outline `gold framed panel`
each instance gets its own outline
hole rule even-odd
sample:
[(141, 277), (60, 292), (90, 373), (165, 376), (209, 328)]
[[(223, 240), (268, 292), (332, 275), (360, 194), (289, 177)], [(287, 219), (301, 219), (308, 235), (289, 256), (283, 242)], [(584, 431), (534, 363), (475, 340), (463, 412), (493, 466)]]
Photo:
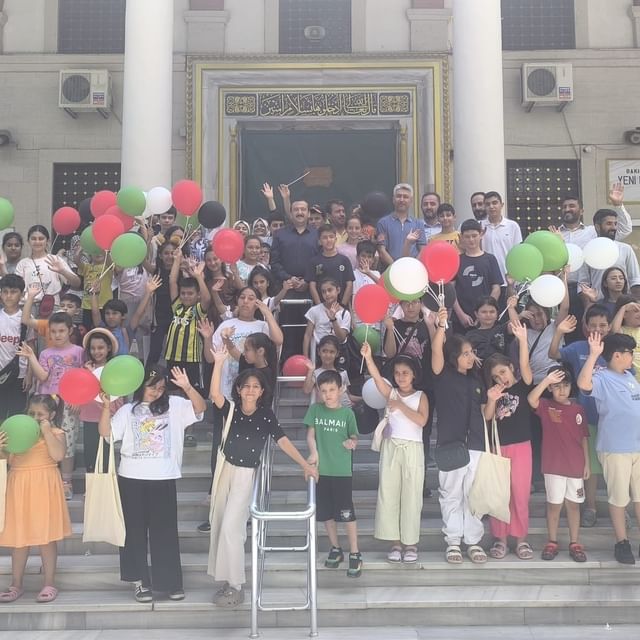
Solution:
[[(205, 78), (207, 73), (230, 71), (248, 71), (252, 72), (346, 70), (365, 71), (379, 69), (388, 70), (423, 69), (432, 73), (432, 102), (426, 106), (433, 113), (433, 128), (427, 153), (433, 160), (433, 177), (435, 189), (449, 201), (452, 194), (451, 165), (450, 160), (451, 140), (448, 55), (413, 58), (372, 59), (316, 58), (312, 61), (296, 59), (267, 59), (260, 57), (226, 59), (189, 56), (187, 60), (186, 115), (187, 120), (186, 163), (187, 175), (202, 184), (204, 176)], [(404, 116), (411, 118), (411, 136), (400, 121), (399, 134), (399, 176), (404, 177), (408, 172), (417, 190), (421, 170), (419, 140), (424, 123), (422, 110), (423, 106), (419, 101), (417, 86), (403, 83), (400, 75), (398, 84), (380, 83), (352, 86), (341, 85), (331, 86), (320, 85), (294, 86), (284, 84), (236, 85), (226, 87), (222, 79), (218, 88), (217, 123), (210, 123), (216, 130), (217, 175), (215, 181), (216, 198), (223, 200), (225, 177), (223, 170), (227, 158), (229, 163), (229, 204), (232, 214), (237, 211), (239, 146), (236, 131), (230, 131), (229, 146), (225, 149), (225, 118), (224, 99), (230, 94), (244, 94), (262, 92), (305, 92), (326, 93), (373, 92), (410, 93), (412, 106), (411, 113)], [(408, 170), (408, 144), (412, 149), (412, 167)]]

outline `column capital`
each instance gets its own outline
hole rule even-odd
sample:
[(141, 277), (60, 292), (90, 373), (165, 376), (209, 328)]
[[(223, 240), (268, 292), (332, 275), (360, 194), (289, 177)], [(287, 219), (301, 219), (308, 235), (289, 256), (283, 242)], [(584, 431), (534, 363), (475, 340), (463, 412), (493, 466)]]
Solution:
[(635, 48), (640, 48), (640, 6), (634, 1), (634, 5), (630, 7), (630, 14), (633, 24), (634, 42)]
[(451, 10), (443, 8), (410, 8), (405, 11), (410, 24), (410, 43), (411, 51), (446, 51), (450, 50), (449, 24), (451, 19)]

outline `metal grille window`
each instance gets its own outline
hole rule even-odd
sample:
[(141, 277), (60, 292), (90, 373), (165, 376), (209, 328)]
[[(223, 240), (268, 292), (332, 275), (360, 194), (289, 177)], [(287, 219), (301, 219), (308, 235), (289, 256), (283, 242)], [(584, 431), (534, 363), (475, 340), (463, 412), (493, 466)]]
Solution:
[(556, 49), (575, 49), (575, 23), (574, 0), (502, 0), (502, 44), (503, 50), (533, 50)]
[(326, 53), (351, 53), (351, 0), (279, 0), (279, 52), (285, 54)]
[(120, 187), (120, 163), (56, 163), (53, 169), (53, 196), (52, 211), (56, 211), (59, 207), (67, 205), (76, 207), (85, 199), (93, 196), (96, 191), (105, 190), (117, 191)]
[(125, 17), (125, 0), (59, 0), (58, 21), (58, 53), (124, 53)]
[(561, 203), (564, 198), (571, 195), (580, 197), (580, 181), (579, 164), (577, 160), (508, 160), (507, 165), (507, 194), (509, 206), (509, 217), (518, 221), (524, 235), (539, 229), (545, 229), (550, 225), (558, 225), (561, 220)]

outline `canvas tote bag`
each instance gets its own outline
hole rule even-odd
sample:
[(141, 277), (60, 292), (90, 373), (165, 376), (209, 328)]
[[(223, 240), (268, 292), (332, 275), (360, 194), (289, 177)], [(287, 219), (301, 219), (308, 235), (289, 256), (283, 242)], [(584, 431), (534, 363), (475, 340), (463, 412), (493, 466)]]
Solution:
[(219, 481), (223, 466), (226, 461), (223, 451), (230, 430), (235, 408), (235, 402), (229, 401), (230, 406), (223, 428), (220, 445), (217, 452), (216, 466), (212, 484), (211, 499), (210, 503), (211, 505), (210, 511), (212, 512), (215, 501), (215, 497)]
[(511, 460), (501, 456), (501, 449), (495, 417), (492, 421), (492, 431), (495, 448), (495, 453), (491, 453), (486, 422), (484, 424), (485, 451), (481, 453), (473, 483), (469, 495), (469, 505), (471, 513), (476, 517), (480, 518), (487, 514), (506, 523), (510, 523), (510, 482)]
[(0, 459), (0, 533), (4, 530), (5, 521), (6, 497), (7, 473), (7, 459)]
[(108, 469), (103, 472), (103, 448), (104, 438), (100, 436), (95, 465), (95, 472), (86, 474), (86, 493), (84, 511), (84, 519), (83, 542), (105, 542), (122, 548), (125, 543), (126, 532), (115, 466), (115, 459), (113, 437), (111, 436), (109, 441), (110, 447)]

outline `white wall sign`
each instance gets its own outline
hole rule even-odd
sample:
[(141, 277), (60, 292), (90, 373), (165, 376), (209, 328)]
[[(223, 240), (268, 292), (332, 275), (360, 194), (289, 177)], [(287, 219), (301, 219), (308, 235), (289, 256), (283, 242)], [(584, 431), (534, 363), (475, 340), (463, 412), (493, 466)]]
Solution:
[(640, 158), (633, 160), (608, 160), (608, 180), (609, 186), (614, 183), (621, 182), (624, 187), (624, 202), (630, 204), (640, 204)]

